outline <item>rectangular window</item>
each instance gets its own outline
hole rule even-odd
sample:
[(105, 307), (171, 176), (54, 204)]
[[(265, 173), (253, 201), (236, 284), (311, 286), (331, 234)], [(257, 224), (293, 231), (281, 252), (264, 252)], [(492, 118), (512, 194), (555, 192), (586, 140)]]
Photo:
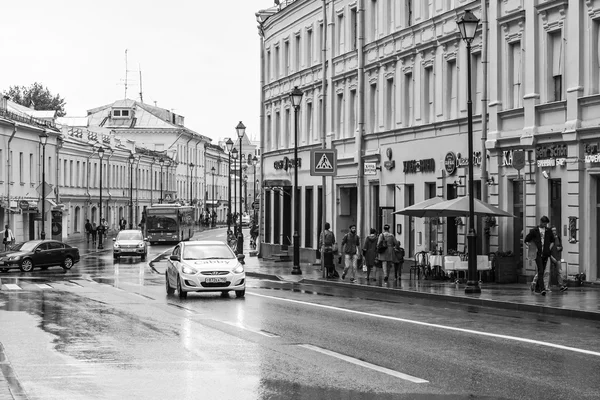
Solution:
[(453, 119), (457, 118), (458, 112), (458, 101), (457, 94), (458, 90), (457, 83), (458, 77), (456, 60), (449, 60), (447, 63), (447, 79), (446, 96), (445, 107), (446, 119)]
[(312, 66), (313, 54), (313, 33), (312, 29), (308, 29), (307, 32), (305, 40), (306, 42), (306, 59), (305, 66), (308, 67)]
[(414, 119), (414, 109), (413, 105), (414, 95), (414, 85), (413, 80), (412, 73), (407, 73), (409, 74), (405, 74), (404, 81), (404, 108), (403, 106), (404, 114), (403, 119), (405, 127), (412, 126)]
[(377, 0), (371, 0), (370, 15), (371, 13), (370, 24), (370, 33), (369, 38), (370, 36), (371, 41), (375, 41), (377, 39), (378, 27), (378, 4)]
[(592, 25), (591, 48), (591, 66), (590, 77), (589, 94), (596, 94), (600, 92), (600, 20), (594, 20), (590, 22), (594, 25)]
[(0, 149), (0, 182), (3, 182), (4, 180), (4, 166), (3, 151), (4, 150)]
[(279, 46), (276, 46), (275, 49), (275, 55), (274, 64), (275, 62), (274, 69), (274, 79), (278, 79), (279, 78), (281, 74), (280, 65), (280, 50)]
[(337, 18), (337, 27), (336, 31), (337, 41), (336, 55), (339, 55), (344, 53), (344, 19), (343, 14), (339, 14)]
[(521, 79), (521, 46), (519, 42), (509, 44), (508, 49), (508, 75), (507, 79), (508, 83), (507, 88), (509, 92), (507, 96), (507, 109), (522, 108)]
[(69, 186), (73, 187), (73, 179), (74, 175), (73, 170), (73, 161), (70, 161), (69, 164)]
[(291, 137), (291, 122), (292, 124), (291, 111), (288, 107), (285, 111), (285, 122), (283, 139), (282, 148), (286, 148), (290, 147), (290, 143), (292, 142)]
[(287, 76), (286, 77), (290, 75), (290, 44), (288, 40), (287, 39), (284, 43), (284, 61), (283, 59), (284, 65), (283, 63), (284, 71), (284, 76)]
[(423, 103), (423, 114), (422, 112), (423, 123), (429, 123), (434, 121), (434, 107), (433, 103), (435, 95), (434, 94), (434, 81), (433, 68), (429, 67), (424, 69), (424, 78), (423, 82), (424, 88), (423, 92), (424, 96)]
[(267, 136), (266, 134), (267, 142), (265, 148), (268, 149), (272, 149), (272, 142), (273, 144), (272, 134), (273, 130), (272, 129), (272, 119), (271, 115), (267, 115), (267, 122), (266, 126), (267, 130)]
[(272, 79), (273, 78), (271, 74), (272, 69), (271, 68), (271, 61), (272, 63), (271, 56), (271, 51), (269, 50), (266, 51), (265, 71), (265, 75), (267, 82), (270, 82)]
[(484, 77), (481, 71), (481, 53), (473, 53), (471, 58), (472, 72), (472, 91), (473, 113), (476, 115), (481, 114), (482, 110), (483, 88), (483, 81)]
[(406, 0), (406, 9), (405, 11), (407, 26), (410, 26), (409, 27), (413, 25), (413, 0)]
[(317, 114), (318, 116), (317, 124), (317, 128), (315, 131), (315, 137), (314, 135), (315, 140), (318, 140), (320, 136), (323, 131), (323, 103), (322, 99), (319, 99), (318, 106)]
[(388, 130), (393, 129), (394, 117), (394, 79), (386, 79), (386, 90), (385, 97), (386, 95), (385, 108), (386, 106), (385, 113), (386, 111), (385, 121), (386, 129)]
[(551, 84), (549, 92), (549, 101), (561, 101), (563, 98), (562, 82), (563, 60), (562, 54), (563, 50), (562, 43), (562, 36), (561, 31), (560, 31), (549, 34), (549, 53), (548, 61), (550, 62), (551, 74)]
[(376, 131), (377, 123), (376, 121), (377, 117), (377, 85), (370, 85), (369, 100), (369, 113), (370, 133), (374, 133)]
[(67, 167), (68, 165), (67, 160), (63, 160), (63, 181), (63, 186), (67, 186), (68, 182), (68, 171)]
[(352, 50), (356, 50), (357, 48), (358, 32), (357, 20), (358, 21), (357, 9), (355, 8), (350, 9), (351, 15), (351, 47)]
[(81, 186), (80, 177), (80, 166), (81, 162), (79, 161), (77, 161), (76, 166), (76, 181), (75, 186), (79, 187)]
[(314, 131), (313, 122), (313, 106), (312, 102), (308, 102), (306, 105), (306, 128), (305, 143), (309, 143), (311, 139), (313, 136), (313, 129)]
[(323, 23), (319, 23), (319, 27), (318, 48), (317, 56), (316, 58), (320, 64), (322, 61), (323, 41), (324, 39), (324, 28)]
[(357, 129), (357, 118), (356, 120), (357, 111), (356, 106), (357, 108), (357, 94), (356, 90), (351, 90), (350, 93), (350, 102), (349, 107), (350, 105), (349, 111), (350, 113), (348, 121), (349, 127), (353, 134), (352, 133), (353, 136)]
[(335, 117), (337, 138), (342, 138), (347, 137), (343, 131), (344, 125), (343, 127), (344, 107), (344, 100), (343, 93), (338, 93), (336, 97), (336, 113)]
[(274, 143), (274, 149), (279, 149), (281, 144), (280, 138), (282, 129), (281, 122), (281, 116), (280, 112), (276, 112), (275, 121), (275, 128), (273, 133)]
[(385, 23), (388, 35), (389, 33), (390, 35), (393, 31), (393, 8), (392, 4), (393, 0), (386, 0), (385, 8), (386, 6), (385, 15)]
[(52, 161), (52, 157), (47, 157), (48, 160), (47, 165), (46, 175), (46, 179), (48, 182), (52, 182), (53, 180), (53, 174)]
[(35, 169), (34, 160), (34, 155), (30, 153), (29, 162), (29, 178), (30, 184), (34, 184), (35, 182), (34, 173)]
[(301, 52), (301, 39), (300, 35), (296, 35), (295, 38), (295, 61), (294, 59), (295, 65), (295, 69), (294, 69), (296, 72), (300, 70)]
[(20, 152), (19, 155), (19, 181), (22, 185), (24, 182), (24, 173), (23, 156), (23, 152)]

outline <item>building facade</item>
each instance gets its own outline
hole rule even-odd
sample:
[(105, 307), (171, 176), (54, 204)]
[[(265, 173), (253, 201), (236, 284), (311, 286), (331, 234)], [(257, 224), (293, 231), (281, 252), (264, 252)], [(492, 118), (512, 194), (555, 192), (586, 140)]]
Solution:
[[(372, 227), (378, 229), (389, 222), (410, 257), (421, 250), (466, 251), (465, 218), (423, 219), (396, 215), (392, 212), (436, 196), (448, 199), (466, 195), (469, 160), (475, 167), (474, 196), (513, 213), (517, 218), (477, 218), (478, 254), (494, 251), (514, 252), (523, 278), (534, 273), (531, 261), (521, 258), (523, 233), (536, 226), (541, 216), (546, 214), (561, 233), (569, 273), (584, 272), (591, 281), (600, 278), (599, 210), (597, 105), (600, 91), (599, 64), (600, 1), (561, 0), (537, 1), (440, 1), (380, 0), (330, 1), (298, 0), (285, 2), (257, 13), (261, 45), (261, 126), (262, 180), (261, 217), (263, 221), (261, 255), (268, 256), (291, 244), (293, 201), (301, 202), (299, 224), (302, 261), (313, 261), (323, 214), (340, 238), (350, 224), (357, 224), (362, 237)], [(311, 150), (328, 149), (337, 151), (335, 177), (311, 175)], [(471, 46), (470, 60), (455, 21), (467, 8), (483, 21)], [(467, 86), (469, 61), (471, 66), (474, 154), (468, 155)], [(297, 143), (290, 93), (296, 85), (304, 94), (299, 110)], [(299, 196), (292, 196), (294, 168), (298, 167)], [(514, 155), (525, 156), (524, 167), (513, 162)], [(294, 149), (298, 149), (298, 160), (294, 163)]]

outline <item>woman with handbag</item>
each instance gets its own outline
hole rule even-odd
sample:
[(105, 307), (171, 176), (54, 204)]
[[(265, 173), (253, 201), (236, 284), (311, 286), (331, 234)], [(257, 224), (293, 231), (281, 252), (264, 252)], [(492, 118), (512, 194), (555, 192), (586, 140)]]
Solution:
[(330, 225), (327, 221), (324, 226), (324, 230), (321, 232), (319, 240), (319, 245), (324, 262), (324, 266), (327, 271), (327, 278), (335, 278), (337, 274), (335, 270), (334, 261), (334, 253), (337, 252), (337, 246), (334, 233), (330, 229)]
[(371, 272), (373, 270), (373, 281), (376, 281), (377, 277), (377, 269), (374, 269), (376, 267), (378, 254), (377, 251), (377, 240), (378, 242), (377, 231), (371, 227), (370, 231), (370, 235), (365, 239), (362, 250), (363, 256), (363, 262), (367, 269), (367, 277), (366, 275), (367, 282), (369, 281)]
[(396, 256), (395, 252), (395, 248), (399, 247), (399, 244), (394, 235), (389, 232), (390, 227), (387, 223), (384, 226), (384, 232), (380, 234), (377, 242), (378, 258), (382, 265), (384, 276), (384, 282), (388, 281), (390, 270), (393, 265), (398, 262)]

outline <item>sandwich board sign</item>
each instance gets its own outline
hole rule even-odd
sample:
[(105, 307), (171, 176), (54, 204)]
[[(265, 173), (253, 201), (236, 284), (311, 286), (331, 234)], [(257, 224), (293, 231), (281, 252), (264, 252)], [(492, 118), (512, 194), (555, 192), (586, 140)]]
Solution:
[(311, 176), (335, 176), (337, 171), (337, 151), (334, 149), (313, 149), (310, 154), (311, 156), (311, 170), (310, 172)]

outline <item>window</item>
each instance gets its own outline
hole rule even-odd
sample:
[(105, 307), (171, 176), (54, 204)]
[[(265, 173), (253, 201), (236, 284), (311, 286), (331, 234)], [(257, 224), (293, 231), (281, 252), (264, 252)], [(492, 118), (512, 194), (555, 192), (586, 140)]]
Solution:
[(291, 115), (291, 111), (288, 107), (285, 111), (285, 123), (284, 130), (283, 141), (281, 144), (283, 148), (287, 148), (290, 146), (291, 140), (290, 136), (291, 130), (291, 122), (292, 124)]
[(549, 55), (548, 60), (550, 63), (549, 67), (551, 68), (551, 75), (548, 101), (561, 101), (563, 97), (562, 94), (562, 72), (563, 68), (562, 63), (562, 38), (561, 31), (551, 33), (548, 37), (549, 41), (548, 48)]
[(357, 113), (357, 94), (356, 90), (351, 90), (350, 92), (350, 96), (349, 113), (350, 113), (348, 122), (349, 126), (349, 128), (353, 133), (356, 132), (357, 128), (357, 121), (356, 117)]
[(318, 62), (322, 62), (322, 52), (324, 33), (324, 29), (322, 21), (319, 25), (319, 39), (318, 46), (317, 46), (319, 50), (317, 53), (319, 55), (315, 58), (317, 58)]
[(471, 82), (472, 86), (472, 91), (473, 113), (476, 115), (481, 114), (482, 110), (482, 101), (483, 95), (482, 91), (483, 87), (483, 75), (481, 71), (481, 53), (472, 53), (471, 60), (471, 74), (472, 78)]
[(414, 110), (413, 106), (414, 92), (414, 86), (412, 73), (407, 73), (409, 74), (405, 74), (404, 81), (404, 104), (403, 111), (404, 109), (404, 114), (403, 118), (405, 127), (412, 126), (414, 119)]
[(322, 133), (323, 129), (322, 125), (323, 123), (323, 100), (319, 98), (318, 105), (317, 115), (318, 117), (317, 124), (317, 128), (315, 131), (315, 137), (314, 135), (315, 140), (318, 140), (321, 133)]
[(112, 117), (115, 118), (130, 118), (130, 114), (131, 114), (129, 109), (113, 109), (112, 112)]
[(4, 150), (0, 149), (0, 182), (4, 181), (4, 166), (3, 151)]
[(592, 29), (591, 46), (592, 51), (591, 56), (591, 66), (590, 77), (589, 94), (594, 94), (599, 93), (600, 85), (600, 20), (594, 20), (590, 22), (593, 23)]
[[(33, 184), (35, 183), (34, 178), (34, 169), (35, 171), (34, 164), (34, 155), (32, 154), (30, 154), (29, 161), (29, 180), (31, 184)], [(44, 161), (43, 159), (42, 162)]]
[(284, 43), (284, 65), (283, 63), (284, 71), (284, 76), (289, 76), (290, 74), (290, 44), (288, 40), (287, 39)]
[(79, 187), (81, 186), (80, 177), (80, 161), (77, 161), (76, 166), (76, 186)]
[(313, 50), (313, 33), (312, 29), (308, 29), (307, 32), (305, 40), (306, 44), (306, 54), (305, 52), (306, 57), (305, 66), (308, 67), (312, 66)]
[(267, 121), (266, 125), (267, 131), (266, 139), (267, 137), (267, 142), (265, 146), (266, 149), (272, 149), (272, 145), (273, 141), (272, 138), (272, 134), (273, 130), (272, 129), (272, 119), (271, 115), (267, 115)]
[(457, 83), (458, 76), (457, 75), (457, 67), (456, 60), (455, 59), (447, 61), (447, 76), (445, 108), (445, 115), (446, 119), (452, 119), (457, 118), (458, 112), (458, 103), (457, 94), (458, 90)]
[(405, 11), (407, 26), (412, 26), (413, 24), (413, 0), (406, 0), (406, 7)]
[(369, 113), (370, 133), (374, 133), (376, 131), (377, 123), (376, 121), (377, 117), (377, 85), (375, 84), (370, 85), (369, 98)]
[(301, 39), (300, 35), (296, 35), (295, 38), (295, 58), (294, 63), (295, 61), (295, 67), (294, 69), (296, 72), (300, 70), (301, 50)]
[(392, 1), (394, 0), (386, 0), (385, 8), (386, 6), (385, 15), (385, 23), (388, 35), (389, 33), (390, 35), (393, 31), (393, 10)]
[(305, 143), (308, 143), (312, 137), (313, 133), (313, 106), (312, 102), (307, 102), (306, 105), (306, 122)]
[(278, 79), (281, 73), (280, 68), (280, 50), (279, 46), (276, 46), (275, 49), (275, 56), (274, 74), (274, 79)]
[(375, 41), (377, 39), (378, 25), (378, 5), (377, 0), (371, 0), (370, 14), (371, 14), (369, 27), (370, 25), (370, 37), (371, 41)]
[(282, 127), (281, 124), (281, 115), (279, 111), (276, 112), (275, 121), (275, 129), (273, 133), (274, 142), (274, 146), (273, 149), (279, 149), (280, 145), (281, 145), (280, 140)]
[(337, 27), (336, 32), (337, 40), (336, 55), (344, 54), (344, 18), (343, 14), (339, 14), (337, 17)]
[(385, 113), (386, 111), (385, 120), (385, 124), (387, 130), (393, 129), (394, 109), (394, 79), (386, 79), (386, 92), (385, 94), (386, 98), (385, 103), (386, 101), (385, 108), (386, 106)]
[(424, 88), (423, 111), (422, 115), (423, 123), (429, 123), (434, 121), (434, 105), (433, 103), (435, 95), (434, 90), (434, 82), (433, 67), (429, 67), (424, 69), (424, 78), (423, 82)]
[(23, 152), (20, 152), (19, 155), (19, 181), (22, 185), (24, 182), (24, 175), (23, 177), (24, 172), (24, 168), (23, 161), (24, 163), (23, 156)]
[(336, 113), (335, 118), (337, 138), (342, 138), (346, 136), (343, 131), (344, 127), (343, 125), (344, 111), (344, 100), (343, 93), (338, 93), (336, 97)]
[(507, 109), (522, 108), (521, 79), (521, 46), (519, 42), (509, 44), (508, 49), (508, 74), (507, 81), (508, 83), (507, 88), (508, 92), (507, 99)]
[(69, 164), (69, 186), (73, 187), (73, 175), (74, 177), (73, 170), (73, 161), (70, 161)]
[(350, 10), (351, 14), (351, 45), (351, 49), (356, 51), (357, 47), (358, 28), (357, 23), (358, 19), (357, 10), (355, 7)]
[(68, 164), (67, 160), (63, 160), (63, 186), (67, 186), (68, 182), (68, 172), (67, 168)]

